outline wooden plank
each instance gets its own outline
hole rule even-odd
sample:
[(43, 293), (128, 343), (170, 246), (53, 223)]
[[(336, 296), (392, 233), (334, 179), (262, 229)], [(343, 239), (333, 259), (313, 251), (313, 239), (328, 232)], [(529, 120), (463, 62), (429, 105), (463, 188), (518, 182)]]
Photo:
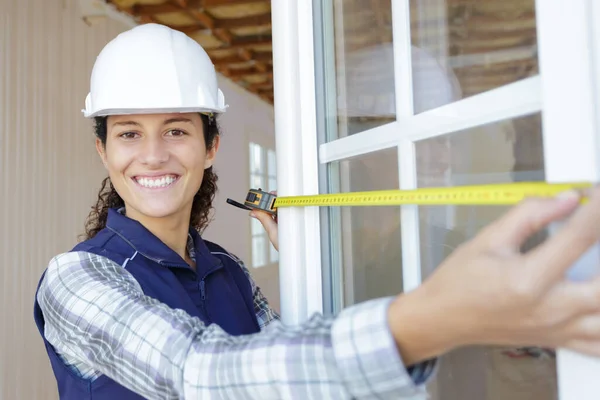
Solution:
[(201, 1), (202, 7), (206, 8), (222, 6), (240, 5), (252, 3), (263, 3), (272, 1), (270, 0), (204, 0)]
[(233, 77), (241, 77), (251, 75), (272, 76), (272, 68), (271, 66), (267, 66), (267, 71), (265, 72), (258, 71), (254, 68), (252, 67), (248, 68), (234, 69), (236, 70), (229, 69), (228, 71), (228, 75), (226, 76)]
[(254, 36), (238, 37), (233, 40), (230, 47), (239, 48), (247, 48), (255, 46), (269, 45), (272, 44), (272, 40), (271, 35), (266, 36), (262, 35), (260, 36)]
[(264, 14), (246, 17), (237, 18), (219, 19), (215, 19), (215, 27), (229, 29), (249, 27), (271, 25), (271, 15), (269, 12), (268, 14)]
[[(217, 65), (233, 64), (248, 61), (236, 54), (230, 56), (218, 58), (211, 55), (211, 60), (212, 58), (214, 64)], [(268, 62), (272, 61), (272, 52), (252, 52), (252, 59), (259, 62)]]
[(171, 3), (167, 2), (162, 4), (155, 4), (149, 5), (137, 4), (132, 7), (132, 13), (139, 16), (151, 16), (155, 14), (178, 12), (183, 11), (182, 7), (176, 4)]

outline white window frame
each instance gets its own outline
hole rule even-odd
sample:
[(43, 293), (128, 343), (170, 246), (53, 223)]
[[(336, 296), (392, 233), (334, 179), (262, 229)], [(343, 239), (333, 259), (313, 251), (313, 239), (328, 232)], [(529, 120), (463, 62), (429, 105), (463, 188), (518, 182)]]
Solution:
[[(275, 151), (269, 148), (265, 147), (258, 143), (250, 142), (248, 147), (249, 153), (249, 184), (254, 189), (261, 189), (267, 191), (271, 191), (276, 189), (276, 184), (272, 187), (270, 183), (272, 180), (276, 180), (276, 165), (272, 169), (269, 160), (271, 154), (276, 157)], [(251, 252), (252, 268), (259, 268), (272, 265), (278, 262), (278, 252), (274, 250), (273, 246), (269, 239), (266, 231), (261, 227), (255, 231), (253, 228), (256, 222), (252, 222), (250, 228)], [(264, 263), (259, 264), (255, 262), (255, 241), (260, 238), (264, 244), (261, 250)], [(253, 169), (254, 149), (258, 150), (261, 168), (257, 171)], [(258, 177), (264, 184), (256, 186), (253, 182), (255, 177)]]
[[(404, 189), (416, 188), (415, 141), (542, 111), (546, 179), (551, 182), (583, 180), (597, 181), (599, 177), (600, 144), (600, 28), (593, 22), (600, 20), (600, 4), (595, 0), (536, 0), (540, 75), (523, 80), (413, 116), (408, 0), (392, 0), (393, 19), (396, 108), (397, 121), (318, 146), (317, 142), (312, 0), (285, 1), (273, 0), (272, 5), (275, 106), (275, 120), (278, 166), (278, 187), (280, 195), (316, 194), (319, 190), (319, 167), (328, 163), (386, 148), (397, 147), (399, 156), (400, 187)], [(280, 209), (280, 274), (282, 314), (285, 321), (295, 323), (304, 321), (313, 311), (322, 311), (321, 256), (319, 213), (315, 207)], [(594, 400), (600, 397), (600, 360), (559, 348), (557, 362), (559, 377), (559, 395), (561, 400)], [(411, 290), (421, 283), (418, 224), (418, 207), (402, 206), (402, 234), (404, 289)]]
[[(273, 72), (275, 104), (274, 110), (276, 139), (278, 196), (287, 196), (319, 193), (319, 168), (316, 126), (315, 72), (314, 63), (312, 0), (271, 0), (272, 26)], [(295, 324), (303, 322), (313, 313), (323, 311), (322, 293), (320, 220), (318, 207), (284, 208), (278, 210), (279, 254), (280, 310), (283, 323)]]

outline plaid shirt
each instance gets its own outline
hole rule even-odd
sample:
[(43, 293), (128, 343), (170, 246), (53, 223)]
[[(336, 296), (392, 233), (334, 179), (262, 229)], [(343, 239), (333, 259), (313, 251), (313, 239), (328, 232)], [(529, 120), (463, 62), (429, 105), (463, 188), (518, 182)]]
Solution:
[(148, 399), (397, 399), (425, 395), (424, 383), (433, 373), (436, 363), (432, 360), (407, 369), (400, 358), (387, 324), (387, 308), (392, 298), (373, 300), (346, 309), (335, 319), (316, 314), (300, 326), (284, 326), (270, 307), (244, 265), (240, 263), (253, 285), (255, 310), (262, 328), (260, 333), (241, 336), (230, 336), (215, 324), (206, 326), (198, 319), (180, 310), (173, 309), (144, 294), (136, 280), (126, 269), (106, 258), (86, 252), (68, 252), (52, 258), (40, 287), (37, 298), (45, 318), (45, 336), (66, 363), (84, 377), (94, 379), (103, 374)]

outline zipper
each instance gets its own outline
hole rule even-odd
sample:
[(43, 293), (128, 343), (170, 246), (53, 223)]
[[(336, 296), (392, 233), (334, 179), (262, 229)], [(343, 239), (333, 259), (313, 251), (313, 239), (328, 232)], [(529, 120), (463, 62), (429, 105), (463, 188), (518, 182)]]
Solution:
[(205, 287), (205, 283), (204, 278), (202, 278), (199, 284), (199, 286), (201, 294), (201, 300), (204, 302), (206, 299)]
[(207, 321), (207, 325), (211, 323), (212, 322), (206, 306), (206, 298), (207, 300), (205, 285), (205, 277), (204, 277), (200, 280), (199, 285), (200, 292), (201, 298), (201, 305), (203, 313)]

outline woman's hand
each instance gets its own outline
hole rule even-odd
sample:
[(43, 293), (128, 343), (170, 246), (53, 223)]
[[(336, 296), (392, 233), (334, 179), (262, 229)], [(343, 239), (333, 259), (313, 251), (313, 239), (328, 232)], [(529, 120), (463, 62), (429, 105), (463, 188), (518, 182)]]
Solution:
[[(492, 345), (560, 347), (600, 356), (600, 277), (582, 282), (569, 281), (565, 276), (566, 271), (592, 246), (597, 245), (600, 238), (600, 188), (591, 190), (589, 203), (578, 208), (580, 196), (572, 191), (555, 199), (531, 199), (522, 203), (480, 232), (476, 237), (459, 247), (420, 287), (395, 299), (388, 312), (390, 327), (406, 364), (415, 363), (465, 345)], [(559, 231), (538, 247), (524, 254), (519, 249), (527, 238), (552, 222), (562, 220), (573, 214)]]
[[(272, 215), (266, 212), (254, 209), (250, 212), (250, 216), (255, 218), (262, 224), (268, 235), (269, 239), (273, 245), (278, 252), (278, 230), (277, 215)], [(276, 195), (278, 193), (275, 191), (269, 192)]]

